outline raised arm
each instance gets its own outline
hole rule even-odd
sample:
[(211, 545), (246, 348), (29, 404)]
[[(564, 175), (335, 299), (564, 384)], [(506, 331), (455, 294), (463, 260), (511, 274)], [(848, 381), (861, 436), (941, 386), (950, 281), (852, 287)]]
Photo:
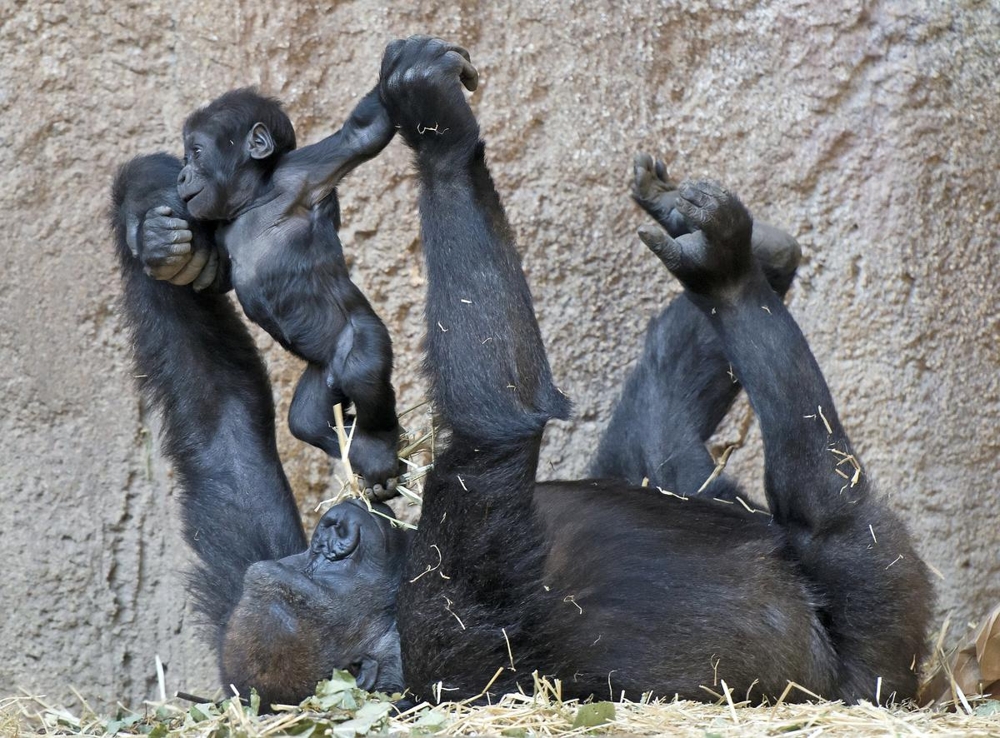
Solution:
[(275, 174), (277, 184), (282, 187), (300, 190), (310, 206), (324, 199), (346, 175), (361, 164), (377, 156), (393, 138), (395, 130), (379, 98), (378, 89), (375, 88), (362, 98), (340, 130), (319, 142), (290, 152), (284, 157)]
[(122, 307), (130, 332), (140, 388), (145, 398), (163, 413), (162, 437), (165, 455), (172, 461), (181, 488), (184, 535), (201, 561), (191, 581), (199, 608), (219, 634), (239, 596), (246, 567), (255, 561), (280, 558), (307, 548), (299, 515), (278, 457), (274, 435), (274, 409), (266, 371), (249, 334), (226, 295), (180, 287), (148, 277), (145, 271), (159, 269), (164, 256), (158, 249), (153, 257), (141, 241), (134, 250), (127, 234), (141, 216), (157, 206), (177, 207), (175, 180), (181, 163), (165, 154), (135, 158), (120, 169), (113, 186), (111, 219), (123, 288)]

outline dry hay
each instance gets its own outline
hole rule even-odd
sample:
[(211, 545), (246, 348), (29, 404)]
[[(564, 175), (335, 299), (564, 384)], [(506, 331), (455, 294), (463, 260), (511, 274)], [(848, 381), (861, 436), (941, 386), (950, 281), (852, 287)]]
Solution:
[[(165, 700), (165, 685), (159, 667), (161, 700), (134, 711), (120, 707), (112, 717), (101, 716), (78, 694), (79, 709), (71, 710), (50, 704), (44, 697), (29, 695), (0, 701), (0, 736), (29, 735), (144, 735), (153, 737), (214, 738), (280, 736), (352, 738), (368, 735), (428, 736), (433, 735), (497, 735), (501, 736), (664, 735), (704, 738), (739, 736), (925, 736), (1000, 737), (1000, 700), (996, 699), (997, 644), (1000, 640), (1000, 607), (947, 655), (942, 647), (948, 628), (947, 622), (939, 633), (923, 691), (925, 699), (937, 699), (935, 706), (919, 708), (911, 704), (883, 707), (869, 703), (847, 706), (835, 702), (789, 703), (785, 700), (814, 695), (792, 683), (774, 705), (748, 706), (720, 679), (716, 704), (645, 699), (635, 702), (582, 702), (562, 699), (560, 682), (533, 674), (533, 694), (508, 694), (495, 704), (482, 704), (482, 699), (431, 705), (424, 702), (401, 713), (391, 702), (400, 695), (369, 694), (357, 688), (351, 674), (341, 671), (317, 685), (316, 694), (296, 706), (278, 706), (274, 714), (259, 716), (256, 695), (245, 701), (234, 698), (215, 703), (195, 698)], [(993, 694), (986, 696), (973, 692), (973, 688)]]
[(732, 700), (730, 691), (716, 705), (682, 701), (605, 702), (587, 703), (559, 699), (559, 684), (536, 676), (534, 695), (508, 694), (496, 705), (474, 705), (466, 703), (421, 704), (399, 715), (385, 695), (371, 695), (355, 688), (353, 680), (345, 671), (318, 685), (317, 694), (295, 707), (287, 707), (272, 715), (258, 716), (256, 709), (234, 699), (217, 704), (149, 703), (139, 712), (122, 709), (112, 718), (99, 717), (85, 705), (78, 713), (48, 705), (43, 697), (23, 697), (0, 702), (0, 730), (5, 735), (145, 735), (160, 738), (170, 735), (186, 738), (227, 738), (231, 736), (281, 736), (353, 738), (365, 735), (492, 735), (513, 736), (652, 735), (690, 736), (700, 738), (748, 736), (1000, 736), (1000, 701), (971, 700), (971, 712), (909, 707), (881, 708), (867, 703), (851, 706), (827, 702), (750, 707)]
[[(422, 501), (424, 479), (433, 467), (435, 432), (429, 401), (425, 400), (399, 413), (400, 422), (405, 422), (412, 427), (401, 435), (398, 456), (404, 472), (400, 474), (392, 496), (402, 501), (395, 503), (397, 518), (392, 520), (394, 525), (407, 528), (416, 528), (409, 520), (417, 516), (413, 509), (419, 511)], [(335, 429), (341, 454), (340, 464), (345, 476), (335, 476), (341, 485), (339, 491), (329, 498), (321, 501), (315, 508), (315, 512), (323, 511), (347, 499), (359, 498), (367, 505), (370, 512), (381, 517), (386, 517), (372, 506), (369, 498), (360, 487), (360, 479), (351, 466), (349, 454), (354, 427), (348, 432), (345, 427), (342, 405), (334, 406)]]

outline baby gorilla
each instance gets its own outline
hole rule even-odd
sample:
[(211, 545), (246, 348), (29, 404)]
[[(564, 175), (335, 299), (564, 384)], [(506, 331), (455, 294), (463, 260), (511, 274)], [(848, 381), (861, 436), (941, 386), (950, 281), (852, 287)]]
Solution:
[[(391, 489), (398, 469), (397, 447), (399, 434), (391, 377), (392, 353), (388, 330), (349, 276), (338, 234), (340, 215), (335, 186), (359, 164), (377, 155), (395, 134), (375, 90), (361, 100), (341, 130), (318, 143), (296, 151), (294, 128), (278, 101), (260, 95), (250, 88), (231, 91), (190, 115), (184, 125), (185, 160), (176, 187), (193, 220), (217, 222), (216, 243), (230, 261), (230, 278), (246, 315), (292, 353), (309, 362), (294, 393), (288, 420), (292, 434), (338, 458), (341, 449), (334, 428), (333, 405), (353, 403), (356, 413), (349, 455), (352, 466), (377, 493)], [(178, 241), (189, 239), (187, 222), (161, 207), (152, 217)]]

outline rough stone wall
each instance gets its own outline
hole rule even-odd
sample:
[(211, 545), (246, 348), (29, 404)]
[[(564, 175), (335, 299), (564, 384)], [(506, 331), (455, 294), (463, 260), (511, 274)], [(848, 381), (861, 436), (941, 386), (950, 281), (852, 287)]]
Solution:
[[(374, 0), (207, 3), (192, 0), (0, 2), (0, 205), (5, 216), (0, 283), (0, 532), (0, 696), (22, 688), (66, 700), (71, 685), (99, 705), (155, 696), (154, 655), (168, 664), (167, 689), (205, 690), (214, 684), (211, 661), (198, 640), (181, 577), (186, 556), (177, 534), (174, 481), (157, 454), (154, 426), (136, 396), (116, 301), (119, 291), (103, 213), (114, 168), (134, 153), (177, 149), (183, 115), (229, 87), (253, 83), (285, 100), (303, 143), (329, 135), (375, 79), (381, 48), (393, 37), (426, 31), (464, 42), (483, 75), (474, 97), (496, 177), (517, 233), (559, 383), (576, 401), (577, 419), (552, 428), (543, 462), (545, 477), (581, 475), (640, 341), (644, 323), (677, 289), (633, 235), (642, 218), (627, 196), (629, 162), (636, 149), (659, 152), (679, 174), (712, 175), (735, 187), (757, 214), (798, 234), (807, 256), (790, 302), (823, 368), (869, 470), (909, 523), (927, 560), (940, 572), (938, 612), (964, 624), (1000, 597), (996, 488), (1000, 469), (997, 300), (1000, 152), (1000, 10), (995, 2), (911, 0), (774, 0), (418, 2), (387, 6)], [(395, 340), (402, 407), (420, 401), (418, 372), (423, 279), (415, 214), (415, 185), (404, 148), (396, 143), (343, 186), (344, 236), (357, 279), (387, 320)], [(320, 454), (291, 439), (282, 423), (281, 444), (293, 485), (309, 509), (331, 490), (332, 469)], [(282, 415), (300, 366), (262, 337)], [(759, 436), (753, 428), (730, 464), (759, 493)], [(747, 426), (745, 405), (719, 437), (729, 443)]]

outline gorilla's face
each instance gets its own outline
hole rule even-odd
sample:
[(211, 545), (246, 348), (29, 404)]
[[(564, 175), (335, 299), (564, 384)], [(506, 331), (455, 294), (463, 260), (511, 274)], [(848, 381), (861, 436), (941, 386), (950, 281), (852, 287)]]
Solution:
[(346, 669), (356, 676), (360, 687), (390, 692), (403, 690), (402, 668), (396, 624), (396, 596), (408, 542), (406, 533), (392, 524), (392, 511), (385, 505), (372, 503), (379, 515), (370, 512), (362, 501), (352, 500), (331, 508), (318, 523), (308, 550), (277, 561), (263, 561), (250, 566), (245, 575), (243, 594), (225, 629), (222, 646), (222, 669), (226, 685), (231, 682), (245, 695), (252, 686), (261, 694), (262, 704), (295, 704), (312, 693), (318, 680), (328, 678), (334, 669)]
[(218, 121), (212, 119), (184, 131), (185, 163), (178, 177), (177, 190), (192, 217), (198, 220), (228, 221), (234, 219), (241, 210), (252, 202), (266, 170), (258, 160), (270, 157), (273, 151), (268, 130), (263, 127), (267, 141), (254, 148), (256, 126), (249, 135), (238, 130), (224, 120)]
[(178, 178), (178, 194), (185, 202), (191, 217), (202, 220), (227, 220), (230, 216), (229, 198), (230, 180), (234, 180), (240, 157), (239, 149), (231, 145), (225, 154), (219, 145), (218, 138), (214, 131), (197, 129), (184, 134), (185, 151), (184, 164)]

